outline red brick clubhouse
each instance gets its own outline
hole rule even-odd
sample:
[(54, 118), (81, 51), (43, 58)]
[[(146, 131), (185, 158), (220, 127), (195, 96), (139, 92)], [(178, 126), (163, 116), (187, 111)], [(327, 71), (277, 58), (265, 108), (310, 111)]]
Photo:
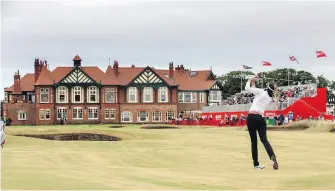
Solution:
[(137, 67), (133, 65), (129, 67), (119, 67), (118, 61), (114, 61), (113, 67), (109, 64), (105, 72), (96, 66), (82, 66), (82, 60), (77, 54), (73, 60), (73, 65), (68, 67), (58, 67), (51, 71), (48, 69), (46, 61), (35, 59), (34, 66), (34, 73), (29, 73), (20, 78), (19, 70), (14, 76), (14, 84), (5, 90), (5, 98), (3, 106), (3, 118), (11, 118), (13, 125), (32, 124), (59, 124), (63, 118), (69, 124), (102, 123), (162, 123), (175, 118), (180, 115), (187, 116), (197, 115), (206, 104), (215, 105), (220, 103), (222, 99), (222, 85), (217, 81), (211, 70), (192, 71), (185, 69), (183, 65), (174, 68), (173, 63), (169, 63), (169, 68), (165, 70), (152, 67)]

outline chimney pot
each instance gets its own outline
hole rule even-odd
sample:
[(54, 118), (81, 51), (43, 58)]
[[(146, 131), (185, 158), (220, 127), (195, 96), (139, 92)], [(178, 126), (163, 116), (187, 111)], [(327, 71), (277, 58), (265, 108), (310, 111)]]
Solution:
[(116, 60), (114, 60), (113, 71), (114, 69), (114, 74), (117, 75), (118, 75), (118, 61)]

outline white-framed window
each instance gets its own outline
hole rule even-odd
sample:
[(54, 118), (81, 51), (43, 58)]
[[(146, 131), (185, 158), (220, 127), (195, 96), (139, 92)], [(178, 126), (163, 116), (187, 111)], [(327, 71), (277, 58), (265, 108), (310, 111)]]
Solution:
[(79, 86), (76, 86), (72, 88), (72, 102), (75, 103), (82, 103), (83, 99), (83, 88)]
[(206, 96), (205, 92), (200, 92), (199, 98), (200, 96), (199, 100), (200, 98), (199, 102), (200, 100), (200, 103), (205, 103), (205, 94)]
[(68, 88), (64, 86), (61, 86), (57, 88), (57, 103), (67, 103), (68, 101)]
[(90, 86), (89, 88), (88, 86), (87, 93), (87, 102), (90, 103), (97, 103), (99, 101), (99, 97), (98, 88), (95, 86)]
[(105, 119), (115, 119), (116, 116), (114, 115), (116, 114), (115, 109), (105, 109)]
[(6, 92), (4, 92), (4, 102), (7, 103), (8, 101), (8, 93)]
[(42, 120), (50, 120), (50, 109), (40, 109), (39, 114), (39, 119)]
[(196, 92), (179, 92), (178, 97), (179, 103), (196, 103)]
[(162, 120), (162, 112), (158, 111), (154, 111), (152, 114), (152, 121), (155, 122), (161, 122)]
[(89, 107), (88, 110), (88, 119), (98, 119), (98, 108), (96, 107)]
[(144, 87), (143, 92), (143, 102), (145, 103), (149, 103), (153, 102), (153, 88), (151, 87)]
[(45, 118), (45, 110), (44, 109), (40, 109), (39, 114), (39, 118), (40, 120), (44, 120)]
[(21, 120), (26, 120), (26, 116), (27, 118), (26, 113), (26, 112), (21, 111), (19, 112), (18, 113), (18, 120), (23, 121)]
[(72, 119), (83, 119), (83, 109), (79, 107), (76, 107), (72, 109)]
[(141, 122), (145, 122), (149, 121), (149, 113), (146, 111), (139, 111), (138, 114), (138, 121)]
[(116, 103), (116, 93), (115, 88), (105, 88), (105, 102), (108, 103)]
[(67, 119), (67, 108), (61, 107), (59, 108), (57, 108), (57, 117), (58, 121), (60, 119)]
[(115, 119), (116, 117), (116, 113), (115, 109), (111, 109), (110, 112), (110, 119)]
[(50, 120), (50, 112), (51, 114), (50, 109), (46, 109), (45, 112), (45, 120)]
[(110, 119), (110, 109), (105, 109), (105, 119)]
[(168, 88), (166, 87), (161, 87), (158, 89), (159, 95), (159, 102), (168, 102)]
[(175, 112), (173, 111), (167, 111), (166, 114), (166, 121), (172, 121), (170, 120), (175, 119)]
[(129, 87), (128, 90), (128, 102), (131, 103), (136, 103), (137, 101), (137, 94), (138, 96), (137, 92), (137, 88), (135, 87)]
[(49, 103), (49, 88), (41, 88), (40, 91), (40, 103)]
[(121, 116), (121, 122), (132, 122), (133, 120), (132, 112), (130, 111), (122, 111)]
[(222, 91), (210, 91), (209, 94), (209, 101), (212, 102), (221, 102), (222, 96)]

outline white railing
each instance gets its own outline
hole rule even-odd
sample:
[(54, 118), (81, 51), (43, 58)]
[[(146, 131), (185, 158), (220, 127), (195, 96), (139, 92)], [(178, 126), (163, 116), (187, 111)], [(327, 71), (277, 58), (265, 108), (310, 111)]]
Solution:
[(298, 94), (297, 93), (295, 97), (291, 97), (287, 98), (287, 100), (282, 102), (278, 102), (277, 105), (277, 109), (280, 110), (284, 109), (288, 107), (294, 103), (298, 100), (304, 97), (311, 97), (316, 95), (316, 90), (314, 89), (310, 90), (304, 90)]

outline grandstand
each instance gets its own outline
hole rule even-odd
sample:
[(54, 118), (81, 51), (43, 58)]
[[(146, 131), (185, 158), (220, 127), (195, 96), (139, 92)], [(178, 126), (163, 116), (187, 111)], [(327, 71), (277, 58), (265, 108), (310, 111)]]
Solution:
[[(263, 116), (272, 118), (277, 117), (282, 113), (285, 117), (292, 113), (293, 117), (292, 120), (313, 119), (319, 119), (332, 120), (334, 119), (333, 115), (328, 115), (326, 107), (327, 103), (327, 88), (317, 88), (317, 84), (305, 84), (307, 85), (278, 87), (277, 102), (270, 103)], [(206, 124), (219, 125), (217, 124), (222, 123), (222, 119), (226, 118), (230, 119), (235, 118), (239, 122), (235, 124), (243, 124), (243, 118), (247, 115), (252, 103), (253, 95), (246, 92), (242, 92), (236, 94), (225, 100), (223, 100), (221, 104), (204, 107), (202, 111), (202, 119), (206, 121)]]

